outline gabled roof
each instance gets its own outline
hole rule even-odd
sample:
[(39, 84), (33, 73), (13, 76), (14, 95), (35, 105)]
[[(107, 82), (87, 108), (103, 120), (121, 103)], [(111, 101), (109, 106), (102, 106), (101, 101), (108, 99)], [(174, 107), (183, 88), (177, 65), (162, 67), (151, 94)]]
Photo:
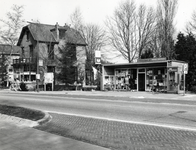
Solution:
[[(54, 34), (53, 35), (53, 31), (55, 31), (55, 25), (49, 25), (37, 23), (30, 23), (30, 24), (22, 28), (22, 31), (19, 38), (17, 45), (20, 45), (21, 42), (26, 30), (30, 30), (29, 31), (35, 40), (41, 42), (47, 42), (58, 43), (58, 41)], [(85, 41), (82, 37), (77, 31), (73, 29), (68, 26), (58, 26), (59, 33), (60, 32), (65, 32), (65, 37), (63, 38), (67, 39), (68, 42), (72, 44), (86, 45)], [(76, 34), (77, 32), (77, 36), (75, 36)]]
[(9, 54), (15, 54), (19, 55), (21, 50), (22, 49), (18, 46), (13, 45), (13, 46), (6, 44), (0, 44), (0, 56), (3, 52), (3, 54), (11, 55)]
[(51, 25), (40, 24), (36, 23), (30, 23), (28, 26), (28, 28), (31, 33), (33, 37), (36, 41), (47, 42), (58, 42), (55, 38), (51, 31), (49, 31), (55, 27)]

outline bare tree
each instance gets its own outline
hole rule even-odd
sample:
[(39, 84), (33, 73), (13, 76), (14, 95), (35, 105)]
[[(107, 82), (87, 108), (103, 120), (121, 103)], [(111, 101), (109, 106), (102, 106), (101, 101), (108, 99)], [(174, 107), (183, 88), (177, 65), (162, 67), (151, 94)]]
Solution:
[(23, 6), (13, 5), (12, 10), (12, 12), (8, 12), (6, 18), (8, 20), (5, 20), (1, 19), (0, 22), (4, 23), (3, 24), (3, 27), (1, 29), (1, 36), (0, 38), (1, 42), (12, 45), (15, 45), (17, 43), (19, 34), (22, 26), (23, 26), (24, 22), (23, 18), (22, 20), (23, 11), (24, 7)]
[(158, 46), (159, 50), (157, 56), (162, 57), (166, 57), (167, 59), (171, 59), (173, 55), (173, 36), (175, 32), (174, 23), (174, 19), (176, 14), (177, 8), (178, 0), (160, 0), (158, 1), (157, 14), (157, 31), (156, 35), (158, 38)]
[(74, 12), (70, 15), (71, 27), (73, 27), (73, 28), (81, 33), (83, 32), (83, 28), (84, 24), (82, 14), (80, 10), (80, 8), (76, 8)]
[(88, 59), (92, 60), (92, 64), (94, 62), (95, 52), (95, 50), (100, 50), (101, 52), (101, 50), (105, 45), (105, 32), (102, 28), (97, 25), (93, 24), (87, 24), (84, 28), (84, 37), (86, 41), (86, 42), (88, 45), (86, 46), (87, 58)]
[(151, 7), (148, 8), (144, 5), (140, 5), (138, 11), (137, 16), (137, 20), (138, 36), (138, 57), (141, 58), (142, 53), (145, 51), (152, 50), (151, 45), (153, 39), (152, 38), (155, 32), (155, 25), (156, 17), (154, 9)]
[[(95, 24), (85, 24), (83, 20), (82, 15), (80, 11), (81, 10), (77, 8), (74, 12), (70, 17), (72, 25), (71, 23), (71, 25), (74, 29), (78, 31), (78, 35), (79, 33), (85, 41), (87, 45), (86, 45), (85, 49), (86, 53), (86, 60), (87, 58), (86, 64), (86, 69), (87, 67), (90, 71), (90, 76), (94, 76), (91, 74), (92, 70), (92, 67), (95, 63), (95, 52), (96, 50), (100, 50), (101, 51), (105, 45), (106, 41), (105, 31), (99, 26)], [(78, 36), (77, 34), (74, 36)], [(89, 79), (91, 80), (93, 79)], [(91, 82), (93, 81), (89, 81)], [(77, 41), (76, 42), (77, 44)]]
[(136, 42), (135, 44), (136, 38), (136, 30), (135, 13), (136, 7), (134, 2), (132, 0), (131, 4), (128, 0), (125, 2), (121, 3), (117, 9), (115, 10), (114, 15), (113, 17), (107, 19), (106, 24), (109, 30), (109, 39), (111, 43), (112, 46), (122, 54), (122, 56), (130, 62), (133, 61), (134, 58), (136, 53)]
[(148, 8), (144, 5), (139, 5), (141, 6), (137, 9), (136, 5), (134, 1), (134, 0), (131, 1), (127, 0), (127, 1), (120, 3), (119, 7), (115, 9), (114, 16), (112, 17), (107, 19), (106, 25), (108, 28), (109, 33), (109, 37), (111, 44), (115, 49), (121, 53), (124, 58), (128, 60), (128, 62), (131, 62), (137, 58), (140, 58), (143, 51), (147, 48), (150, 43), (151, 38), (150, 38), (153, 33), (154, 29), (155, 17), (153, 8)]
[(193, 33), (195, 34), (196, 30), (196, 11), (193, 11), (191, 19), (186, 25), (186, 26), (185, 30), (188, 34), (192, 32)]
[(105, 31), (99, 26), (91, 23), (89, 24), (85, 24), (83, 20), (83, 18), (81, 12), (79, 8), (76, 8), (72, 15), (70, 16), (71, 24), (72, 27), (79, 32), (79, 33), (85, 40), (87, 44), (86, 51), (87, 52), (87, 57), (91, 57), (92, 56), (88, 56), (88, 54), (90, 55), (94, 54), (94, 51), (97, 50), (101, 50), (105, 45), (105, 40), (106, 42), (105, 35)]
[[(23, 6), (14, 5), (13, 4), (12, 11), (7, 13), (6, 16), (7, 17), (6, 20), (2, 19), (0, 19), (1, 24), (2, 22), (2, 27), (0, 29), (0, 43), (12, 45), (11, 46), (10, 56), (8, 57), (7, 58), (7, 69), (8, 71), (10, 67), (11, 68), (12, 59), (11, 56), (13, 52), (14, 48), (12, 47), (17, 43), (19, 34), (24, 22), (23, 18), (22, 20), (23, 10)], [(8, 85), (9, 76), (7, 73), (7, 87)]]

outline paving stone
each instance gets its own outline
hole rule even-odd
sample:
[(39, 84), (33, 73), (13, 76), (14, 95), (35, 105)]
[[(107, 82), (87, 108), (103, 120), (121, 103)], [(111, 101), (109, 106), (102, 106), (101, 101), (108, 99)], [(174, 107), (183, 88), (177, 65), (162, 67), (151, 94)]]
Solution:
[(173, 129), (153, 126), (137, 124), (124, 123), (120, 122), (89, 118), (73, 116), (56, 114), (51, 114), (53, 118), (51, 122), (43, 126), (39, 127), (39, 129), (62, 135), (62, 136), (69, 137), (79, 140), (95, 144), (116, 150), (128, 149), (133, 150), (133, 149), (150, 150), (196, 150), (196, 132), (192, 131), (177, 130)]

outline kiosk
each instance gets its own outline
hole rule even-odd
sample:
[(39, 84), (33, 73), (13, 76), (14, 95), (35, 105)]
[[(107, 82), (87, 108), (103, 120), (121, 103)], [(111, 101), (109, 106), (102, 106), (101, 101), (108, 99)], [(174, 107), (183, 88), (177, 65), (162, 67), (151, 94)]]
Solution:
[(102, 67), (102, 80), (101, 89), (104, 90), (127, 90), (126, 81), (128, 76), (130, 82), (132, 79), (131, 85), (132, 85), (129, 89), (137, 91), (151, 91), (154, 89), (161, 92), (182, 93), (184, 92), (185, 88), (185, 75), (188, 71), (188, 65), (186, 62), (175, 60), (166, 60), (166, 58), (153, 58), (149, 59), (140, 59), (136, 62), (134, 63), (118, 64), (103, 64)]

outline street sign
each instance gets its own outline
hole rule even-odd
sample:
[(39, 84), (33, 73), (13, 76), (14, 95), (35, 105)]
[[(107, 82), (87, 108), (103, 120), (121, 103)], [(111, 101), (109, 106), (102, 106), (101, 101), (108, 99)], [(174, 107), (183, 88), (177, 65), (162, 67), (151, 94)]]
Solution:
[(95, 58), (95, 64), (101, 64), (101, 58)]

